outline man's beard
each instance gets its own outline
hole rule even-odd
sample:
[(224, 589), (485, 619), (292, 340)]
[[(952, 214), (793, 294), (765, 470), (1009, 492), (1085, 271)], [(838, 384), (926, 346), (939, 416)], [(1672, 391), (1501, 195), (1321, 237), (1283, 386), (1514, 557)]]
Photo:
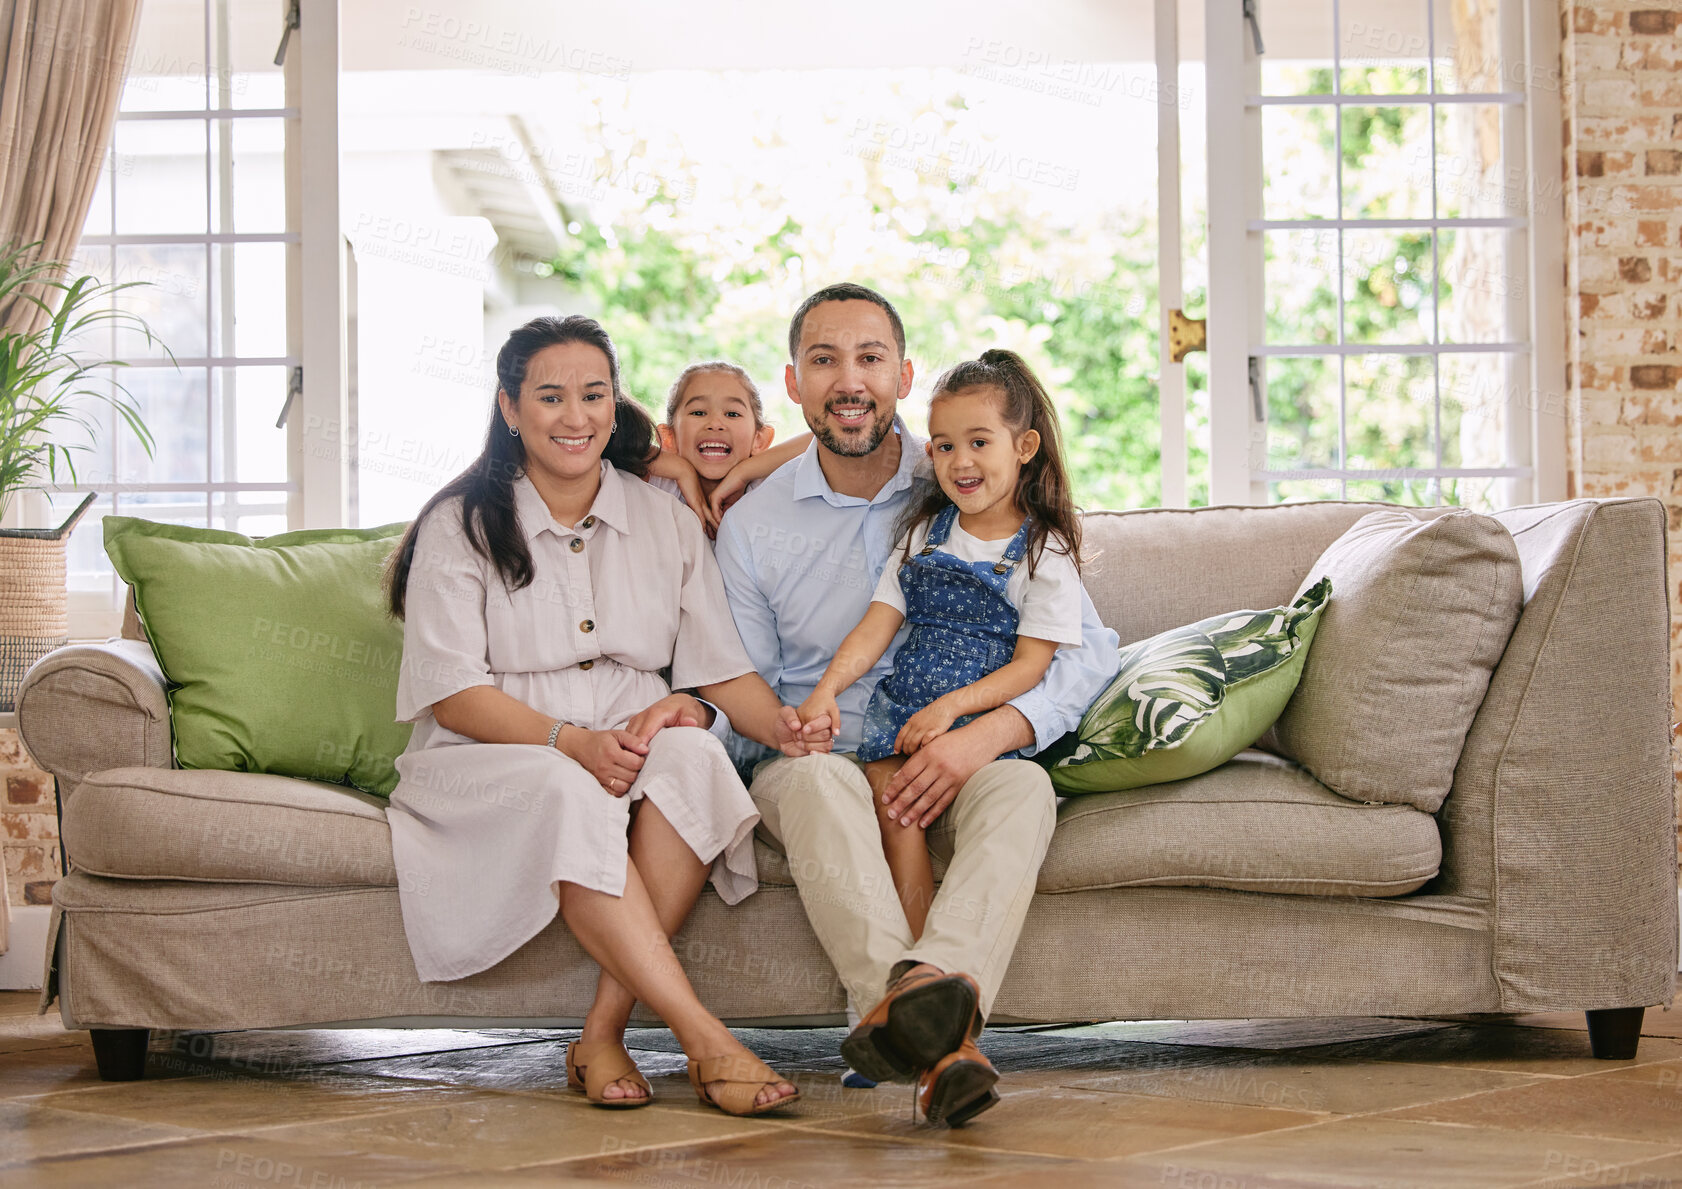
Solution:
[[(815, 425), (808, 422), (809, 427), (818, 441), (834, 454), (845, 457), (862, 457), (873, 453), (893, 429), (893, 414), (891, 410), (886, 413), (878, 415), (865, 438), (842, 439), (826, 419)], [(832, 413), (834, 408), (826, 405), (825, 414)]]

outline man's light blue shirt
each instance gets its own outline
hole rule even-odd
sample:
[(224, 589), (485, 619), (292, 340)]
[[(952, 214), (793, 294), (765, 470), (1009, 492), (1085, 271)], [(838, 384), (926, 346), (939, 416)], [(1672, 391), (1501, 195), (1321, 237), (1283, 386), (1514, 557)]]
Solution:
[[(845, 637), (861, 621), (896, 542), (895, 529), (917, 486), (933, 480), (922, 439), (911, 435), (901, 419), (894, 418), (902, 449), (896, 472), (871, 499), (835, 493), (822, 472), (815, 439), (802, 456), (782, 466), (729, 509), (718, 532), (715, 553), (741, 640), (757, 669), (785, 704), (798, 706), (811, 694)], [(1049, 670), (1038, 686), (1010, 701), (1031, 724), (1036, 738), (1023, 754), (1040, 750), (1070, 730), (1119, 669), (1118, 635), (1103, 626), (1089, 597), (1082, 591), (1082, 644), (1058, 649)], [(893, 657), (906, 633), (904, 626), (882, 658), (837, 699), (842, 720), (835, 751), (856, 751), (861, 737), (863, 712), (878, 681), (892, 669)], [(744, 765), (770, 752), (739, 736), (731, 753)]]

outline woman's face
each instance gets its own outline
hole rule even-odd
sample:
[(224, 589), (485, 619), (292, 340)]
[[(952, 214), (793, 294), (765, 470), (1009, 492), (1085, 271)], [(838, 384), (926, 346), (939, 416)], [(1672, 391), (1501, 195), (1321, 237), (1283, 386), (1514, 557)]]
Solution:
[(499, 404), (505, 423), (518, 429), (526, 454), (526, 468), (560, 481), (573, 481), (596, 473), (612, 429), (615, 404), (608, 358), (598, 347), (579, 341), (546, 346), (529, 358), (518, 401), (510, 400), (506, 392), (499, 392)]

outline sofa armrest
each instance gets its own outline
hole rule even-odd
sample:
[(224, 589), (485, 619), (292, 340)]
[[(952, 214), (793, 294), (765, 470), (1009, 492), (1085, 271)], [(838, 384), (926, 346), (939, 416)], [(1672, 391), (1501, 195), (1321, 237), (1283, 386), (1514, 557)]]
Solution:
[(148, 642), (113, 638), (98, 644), (69, 645), (48, 653), (29, 670), (20, 687), (17, 702), (18, 730), (33, 760), (58, 778), (61, 799), (68, 797), (89, 773), (123, 767), (173, 767), (173, 753), (165, 679)]
[(1654, 499), (1587, 499), (1497, 512), (1513, 535), (1521, 558), (1526, 604), (1466, 741), (1451, 796), (1439, 816), (1445, 843), (1444, 888), (1484, 900), (1493, 909), (1494, 969), (1504, 1011), (1633, 1007), (1669, 1002), (1678, 968), (1677, 842), (1670, 733), (1672, 707), (1665, 506)]

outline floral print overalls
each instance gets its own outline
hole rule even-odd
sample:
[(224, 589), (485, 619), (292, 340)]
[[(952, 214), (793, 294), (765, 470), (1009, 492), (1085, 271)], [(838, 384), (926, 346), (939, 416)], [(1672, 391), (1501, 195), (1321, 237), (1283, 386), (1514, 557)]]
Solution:
[[(950, 503), (933, 518), (925, 547), (901, 565), (899, 575), (910, 632), (894, 658), (894, 669), (879, 682), (866, 708), (858, 759), (867, 762), (894, 754), (896, 736), (912, 715), (939, 697), (974, 682), (1007, 664), (1015, 654), (1019, 613), (1005, 593), (1012, 572), (1025, 556), (1030, 522), (1025, 520), (1011, 539), (999, 562), (966, 562), (943, 550), (959, 511)], [(953, 721), (954, 729), (976, 718), (970, 713)], [(1014, 751), (999, 758), (1015, 757)]]

